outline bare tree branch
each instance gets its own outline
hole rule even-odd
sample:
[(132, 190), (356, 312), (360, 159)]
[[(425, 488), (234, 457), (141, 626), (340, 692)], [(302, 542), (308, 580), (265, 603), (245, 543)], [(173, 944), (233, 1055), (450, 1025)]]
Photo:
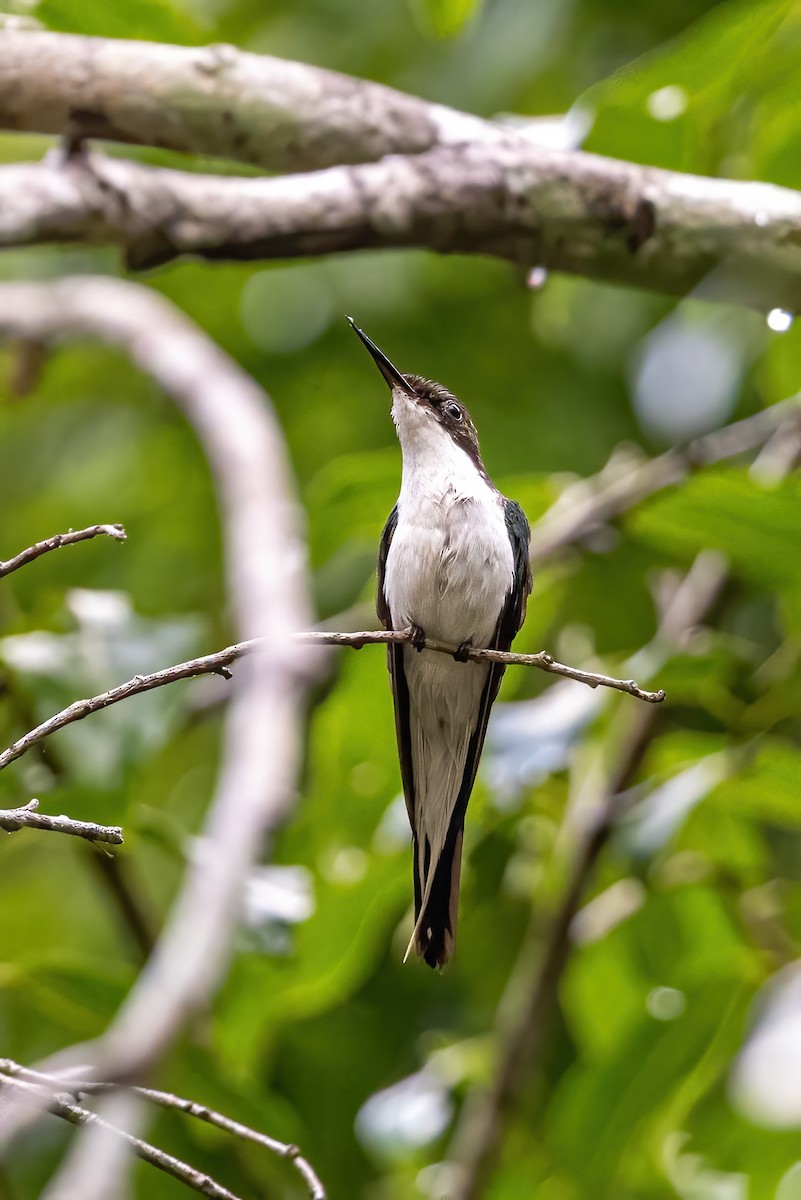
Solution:
[(494, 136), (491, 124), (388, 88), (309, 65), (243, 52), (228, 44), (194, 48), (43, 32), (4, 33), (0, 46), (0, 128), (56, 134), (79, 132), (94, 137), (229, 158), (277, 171), (302, 170), (377, 159), (392, 153), (414, 154), (439, 144)]
[[(595, 798), (592, 814), (582, 830), (569, 867), (566, 885), (542, 946), (539, 937), (539, 921), (528, 936), (499, 1009), (496, 1061), (490, 1087), (476, 1090), (466, 1099), (449, 1152), (454, 1176), (449, 1194), (452, 1200), (478, 1200), (484, 1194), (499, 1152), (509, 1117), (519, 1101), (522, 1090), (541, 1062), (561, 980), (573, 948), (571, 927), (600, 855), (630, 801), (628, 790), (655, 727), (659, 709), (637, 707), (618, 711), (619, 720), (611, 733), (615, 748), (605, 782)], [(694, 628), (714, 601), (727, 576), (725, 565), (717, 554), (701, 553), (678, 589), (665, 614), (654, 642), (661, 647), (681, 645), (688, 632)]]
[(113, 242), (123, 245), (131, 265), (142, 268), (185, 254), (234, 259), (300, 257), (368, 247), (415, 246), (446, 253), (479, 253), (682, 296), (703, 283), (705, 295), (759, 306), (801, 307), (801, 197), (796, 192), (766, 184), (697, 177), (536, 145), (530, 137), (381, 86), (301, 64), (237, 52), (233, 47), (187, 48), (41, 32), (5, 32), (0, 47), (0, 126), (64, 134), (73, 140), (93, 136), (229, 157), (274, 169), (331, 168), (278, 179), (235, 179), (160, 171), (117, 160), (87, 167), (83, 156), (40, 166), (7, 166), (0, 170), (0, 245), (54, 240)]
[[(492, 662), (507, 665), (532, 666), (549, 673), (556, 674), (583, 683), (592, 688), (600, 686), (624, 692), (648, 703), (659, 704), (666, 698), (663, 690), (645, 691), (633, 680), (623, 680), (600, 673), (584, 671), (558, 662), (546, 651), (530, 654), (500, 651), (495, 649), (469, 647), (463, 651), (471, 661)], [(295, 635), (296, 640), (324, 644), (351, 646), (357, 649), (366, 644), (409, 642), (413, 633), (409, 629), (402, 631), (372, 631), (357, 633), (340, 633), (328, 631), (313, 631)], [(454, 644), (426, 637), (423, 641), (424, 648), (436, 652), (453, 655), (461, 648)], [(0, 755), (0, 769), (2, 769), (2, 755)]]
[[(129, 1141), (117, 1136), (115, 1131), (121, 1129), (136, 1137), (141, 1137), (147, 1113), (144, 1103), (129, 1090), (119, 1090), (98, 1099), (92, 1110), (100, 1119), (80, 1128), (79, 1135), (70, 1143), (62, 1168), (43, 1190), (40, 1200), (134, 1200), (133, 1180), (129, 1179), (132, 1153)], [(56, 1094), (76, 1104), (78, 1099), (59, 1088)], [(53, 1090), (42, 1088), (41, 1103)]]
[(37, 811), (39, 803), (38, 799), (32, 799), (26, 805), (10, 810), (0, 810), (0, 829), (13, 833), (25, 827), (71, 835), (93, 842), (122, 844), (124, 839), (120, 828), (75, 820), (65, 815), (53, 816), (42, 814)]
[(79, 530), (55, 535), (29, 547), (7, 561), (0, 561), (0, 578), (8, 575), (47, 553), (58, 548), (94, 538), (100, 535), (105, 535), (119, 541), (126, 540), (127, 535), (123, 526), (119, 524), (98, 524)]
[[(284, 819), (293, 800), (299, 757), (303, 700), (320, 656), (310, 648), (289, 647), (292, 633), (309, 625), (309, 607), (301, 526), (280, 430), (264, 392), (169, 303), (143, 288), (111, 279), (86, 277), (42, 285), (0, 286), (0, 336), (44, 342), (63, 337), (96, 336), (123, 349), (181, 407), (205, 448), (217, 485), (223, 529), (229, 597), (235, 623), (245, 639), (264, 638), (260, 653), (249, 655), (238, 675), (236, 693), (227, 715), (221, 776), (203, 831), (214, 855), (190, 862), (182, 888), (158, 944), (109, 1031), (95, 1044), (80, 1051), (87, 1072), (113, 1081), (138, 1075), (161, 1056), (190, 1014), (205, 1004), (225, 969), (238, 916), (241, 885), (255, 856), (261, 853), (266, 836)], [(7, 1138), (20, 1124), (9, 1114), (0, 1131)]]
[[(149, 1102), (164, 1108), (182, 1112), (242, 1139), (262, 1146), (274, 1154), (291, 1162), (306, 1183), (312, 1200), (326, 1200), (326, 1193), (322, 1183), (314, 1170), (296, 1145), (282, 1142), (247, 1126), (203, 1105), (167, 1092), (144, 1087), (131, 1088), (134, 1094)], [(56, 1091), (69, 1091), (71, 1095), (100, 1094), (113, 1089), (115, 1085), (76, 1078), (71, 1075), (63, 1076), (50, 1075), (24, 1066), (10, 1059), (0, 1059), (0, 1073), (39, 1084)]]
[[(179, 681), (206, 674), (228, 674), (227, 668), (236, 660), (264, 649), (267, 639), (255, 639), (228, 647), (215, 653), (183, 662), (146, 675), (139, 675), (101, 694), (76, 701), (21, 737), (0, 754), (0, 771), (52, 734), (87, 716), (133, 696)], [(665, 691), (645, 691), (633, 680), (625, 680), (568, 666), (556, 661), (545, 650), (533, 655), (470, 647), (465, 652), (471, 660), (533, 667), (581, 682), (593, 688), (601, 686), (624, 692), (648, 703), (659, 704), (665, 699)], [(313, 645), (333, 645), (359, 649), (368, 644), (406, 643), (411, 640), (412, 630), (400, 631), (381, 630), (346, 633), (323, 631), (309, 631), (292, 635), (292, 642)], [(424, 646), (426, 650), (453, 655), (460, 649), (456, 645), (425, 637)]]
[(64, 1094), (55, 1094), (48, 1088), (44, 1089), (38, 1085), (5, 1075), (0, 1086), (12, 1090), (22, 1102), (33, 1103), (37, 1109), (41, 1107), (71, 1124), (78, 1127), (94, 1126), (102, 1128), (107, 1133), (126, 1142), (132, 1154), (183, 1183), (187, 1187), (212, 1200), (241, 1200), (238, 1196), (217, 1182), (210, 1176), (197, 1170), (185, 1162), (163, 1151), (103, 1119), (96, 1113), (74, 1103)]
[(422, 247), (442, 253), (482, 254), (682, 296), (695, 288), (701, 296), (765, 307), (801, 308), (801, 194), (769, 184), (700, 178), (574, 152), (555, 151), (508, 135), (496, 141), (460, 146), (439, 146), (423, 154), (270, 179), (190, 174), (95, 157), (0, 167), (0, 246), (55, 241), (121, 244), (132, 268), (150, 267), (187, 253), (213, 259), (243, 260), (313, 256), (363, 248)]
[(628, 511), (652, 495), (680, 482), (695, 470), (732, 458), (738, 457), (765, 445), (781, 430), (787, 443), (795, 449), (797, 432), (801, 426), (801, 394), (797, 394), (749, 417), (701, 436), (651, 459), (616, 453), (598, 474), (567, 487), (551, 507), (543, 514), (532, 528), (531, 557), (533, 562), (541, 561), (585, 536), (593, 530)]

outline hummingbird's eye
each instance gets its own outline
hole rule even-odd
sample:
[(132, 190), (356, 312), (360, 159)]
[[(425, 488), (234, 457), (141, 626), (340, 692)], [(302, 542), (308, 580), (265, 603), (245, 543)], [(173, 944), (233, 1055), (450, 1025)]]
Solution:
[(462, 410), (456, 403), (450, 403), (445, 406), (445, 411), (449, 417), (458, 422), (462, 420)]

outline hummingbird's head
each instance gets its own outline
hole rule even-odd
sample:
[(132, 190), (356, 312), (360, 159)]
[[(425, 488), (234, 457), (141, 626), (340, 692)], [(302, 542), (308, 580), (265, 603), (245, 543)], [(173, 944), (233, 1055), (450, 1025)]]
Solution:
[(482, 474), (486, 475), (480, 454), (477, 432), (467, 409), (447, 388), (438, 383), (417, 375), (401, 373), (367, 335), (348, 317), (347, 319), (368, 350), (392, 392), (392, 414), (403, 449), (413, 446), (418, 454), (428, 448), (434, 451), (443, 444), (443, 437), (467, 454)]

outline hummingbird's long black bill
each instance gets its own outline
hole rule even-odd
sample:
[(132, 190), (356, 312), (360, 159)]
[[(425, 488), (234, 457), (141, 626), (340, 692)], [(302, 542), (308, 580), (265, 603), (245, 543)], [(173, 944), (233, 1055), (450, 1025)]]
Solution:
[(412, 397), (417, 395), (404, 376), (389, 359), (355, 322), (349, 314), (346, 319), (363, 343), (374, 360), (383, 377), (391, 389), (400, 388)]

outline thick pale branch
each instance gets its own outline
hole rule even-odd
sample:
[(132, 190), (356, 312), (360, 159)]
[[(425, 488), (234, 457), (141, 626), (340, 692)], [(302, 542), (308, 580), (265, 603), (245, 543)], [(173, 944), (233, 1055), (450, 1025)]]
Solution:
[[(0, 285), (0, 336), (42, 343), (58, 338), (95, 336), (123, 349), (177, 403), (199, 438), (209, 459), (220, 505), (230, 608), (238, 630), (246, 640), (272, 633), (269, 646), (242, 665), (235, 698), (227, 713), (221, 777), (204, 826), (204, 837), (216, 848), (212, 861), (193, 861), (158, 944), (108, 1033), (80, 1054), (88, 1073), (114, 1080), (143, 1072), (162, 1054), (191, 1012), (206, 1003), (226, 966), (237, 921), (242, 880), (269, 833), (284, 819), (294, 799), (304, 695), (316, 665), (310, 648), (284, 648), (290, 633), (309, 624), (305, 553), (292, 481), (281, 432), (265, 393), (213, 343), (163, 299), (141, 287), (106, 278), (81, 277), (47, 285)], [(19, 1125), (13, 1113), (3, 1113), (0, 1138), (10, 1136)], [(103, 1180), (110, 1192), (117, 1180)]]
[(24, 828), (30, 828), (61, 833), (78, 837), (93, 842), (123, 844), (122, 830), (118, 827), (109, 827), (90, 822), (77, 821), (64, 815), (52, 816), (37, 812), (39, 801), (33, 798), (28, 804), (12, 810), (0, 810), (0, 829), (12, 833)]
[[(162, 1107), (184, 1113), (222, 1130), (242, 1140), (250, 1141), (262, 1146), (274, 1154), (291, 1162), (306, 1184), (312, 1200), (326, 1200), (326, 1191), (315, 1171), (296, 1145), (284, 1143), (249, 1127), (203, 1105), (167, 1092), (144, 1087), (135, 1087), (130, 1090), (140, 1098)], [(0, 1059), (0, 1073), (41, 1085), (56, 1093), (66, 1091), (75, 1096), (86, 1094), (100, 1094), (113, 1089), (116, 1085), (77, 1079), (71, 1075), (61, 1076), (50, 1075), (24, 1066), (10, 1059)]]
[[(53, 1094), (50, 1090), (23, 1080), (6, 1075), (0, 1078), (0, 1088), (7, 1088), (17, 1101), (44, 1109), (77, 1127), (95, 1126), (101, 1128), (111, 1135), (124, 1141), (135, 1156), (173, 1177), (191, 1189), (212, 1200), (241, 1200), (237, 1195), (218, 1183), (210, 1176), (197, 1170), (187, 1163), (163, 1151), (118, 1127), (111, 1124), (92, 1111), (76, 1104), (64, 1094)], [(68, 1085), (62, 1084), (63, 1092), (68, 1091)]]
[(84, 132), (100, 138), (228, 158), (274, 170), (302, 170), (377, 159), (391, 153), (417, 153), (437, 144), (494, 136), (491, 124), (388, 88), (309, 65), (243, 52), (228, 44), (198, 48), (87, 37), (47, 32), (4, 33), (0, 43), (0, 128), (56, 134)]
[(45, 554), (58, 548), (94, 538), (100, 535), (105, 535), (119, 541), (124, 541), (127, 536), (123, 526), (119, 524), (98, 524), (80, 530), (54, 535), (27, 548), (9, 560), (0, 561), (0, 578), (10, 574)]
[(562, 152), (507, 138), (490, 143), (438, 147), (424, 154), (271, 179), (250, 179), (197, 175), (95, 157), (0, 167), (0, 246), (59, 241), (121, 244), (132, 267), (146, 268), (182, 255), (241, 260), (305, 257), (364, 248), (421, 247), (444, 253), (483, 254), (677, 295), (696, 294), (763, 307), (801, 308), (801, 194), (767, 184), (707, 179), (624, 163), (577, 152)]
[[(136, 695), (182, 680), (206, 674), (228, 674), (227, 668), (239, 658), (265, 650), (275, 644), (273, 639), (254, 639), (145, 675), (139, 675), (101, 694), (75, 702), (21, 737), (0, 754), (0, 771), (51, 735), (85, 717)], [(665, 699), (665, 691), (645, 691), (632, 680), (624, 680), (598, 673), (585, 671), (557, 662), (545, 651), (534, 654), (519, 654), (490, 649), (468, 648), (466, 653), (470, 660), (535, 667), (546, 672), (570, 678), (594, 688), (601, 686), (624, 692), (646, 702), (658, 704)], [(411, 640), (411, 629), (401, 631), (366, 631), (350, 633), (312, 631), (292, 634), (292, 642), (303, 644), (347, 646), (358, 649), (367, 644), (405, 643)], [(426, 650), (453, 655), (460, 648), (453, 644), (426, 638), (424, 644)]]

